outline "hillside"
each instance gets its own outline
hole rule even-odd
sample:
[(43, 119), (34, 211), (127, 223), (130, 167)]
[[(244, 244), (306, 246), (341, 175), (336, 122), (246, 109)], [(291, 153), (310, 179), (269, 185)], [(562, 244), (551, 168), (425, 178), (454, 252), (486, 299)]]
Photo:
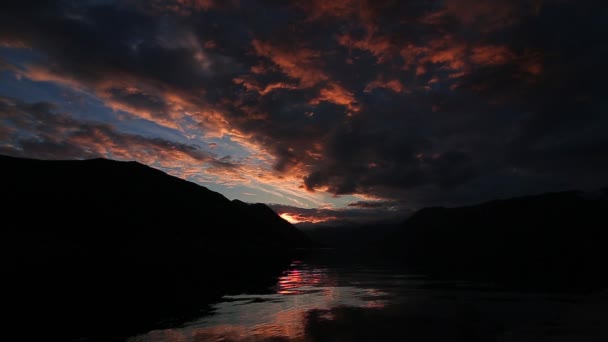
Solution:
[(406, 221), (399, 232), (391, 236), (387, 244), (396, 250), (405, 263), (429, 271), (452, 274), (464, 277), (473, 276), (515, 283), (536, 282), (540, 284), (568, 288), (593, 287), (606, 279), (604, 272), (604, 262), (608, 256), (608, 226), (607, 221), (608, 197), (605, 190), (591, 195), (574, 191), (553, 193), (489, 202), (472, 206), (453, 208), (438, 207), (420, 210)]
[[(3, 208), (1, 217), (3, 237), (2, 259), (7, 275), (9, 310), (18, 323), (27, 321), (46, 312), (44, 308), (62, 307), (62, 311), (43, 323), (51, 336), (73, 338), (116, 330), (133, 330), (159, 320), (174, 319), (173, 312), (186, 312), (185, 307), (198, 312), (203, 305), (229, 291), (239, 292), (246, 291), (248, 287), (263, 286), (291, 260), (294, 248), (310, 246), (309, 238), (264, 205), (231, 201), (219, 194), (197, 185), (135, 162), (122, 162), (100, 159), (77, 161), (47, 161), (23, 159), (0, 156)], [(99, 331), (101, 325), (107, 325), (104, 331)]]

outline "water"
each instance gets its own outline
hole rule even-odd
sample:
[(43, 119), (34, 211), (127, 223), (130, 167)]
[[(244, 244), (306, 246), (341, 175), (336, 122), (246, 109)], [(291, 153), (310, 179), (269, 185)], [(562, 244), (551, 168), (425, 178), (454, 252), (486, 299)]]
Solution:
[(330, 258), (321, 257), (315, 260), (295, 260), (277, 281), (274, 286), (259, 293), (227, 295), (200, 318), (170, 329), (160, 329), (129, 338), (128, 342), (259, 341), (584, 341), (608, 341), (608, 295), (604, 292), (589, 294), (574, 294), (507, 291), (484, 284), (461, 281), (437, 281), (385, 263), (343, 263)]

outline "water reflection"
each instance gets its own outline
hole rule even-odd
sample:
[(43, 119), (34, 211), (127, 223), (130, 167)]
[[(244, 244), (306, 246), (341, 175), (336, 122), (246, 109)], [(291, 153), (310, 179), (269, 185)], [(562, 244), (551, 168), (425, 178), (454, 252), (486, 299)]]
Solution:
[(127, 339), (132, 342), (256, 341), (393, 341), (397, 340), (420, 341), (520, 341), (524, 340), (545, 341), (585, 341), (608, 340), (603, 326), (608, 326), (608, 297), (606, 293), (589, 296), (576, 295), (509, 292), (464, 282), (437, 282), (396, 269), (377, 267), (359, 267), (315, 266), (295, 261), (282, 275), (268, 294), (247, 294), (224, 296), (221, 301), (213, 306), (210, 314), (177, 328), (154, 331)]
[(324, 312), (318, 318), (332, 320), (331, 308), (340, 307), (383, 308), (388, 300), (388, 293), (379, 289), (360, 285), (352, 286), (348, 280), (336, 277), (335, 270), (310, 266), (296, 260), (278, 280), (273, 294), (259, 295), (234, 295), (224, 296), (221, 302), (214, 305), (211, 314), (177, 329), (156, 330), (143, 335), (130, 338), (128, 342), (150, 342), (154, 341), (175, 342), (206, 341), (239, 341), (282, 340), (300, 340), (304, 338), (307, 315), (311, 312)]

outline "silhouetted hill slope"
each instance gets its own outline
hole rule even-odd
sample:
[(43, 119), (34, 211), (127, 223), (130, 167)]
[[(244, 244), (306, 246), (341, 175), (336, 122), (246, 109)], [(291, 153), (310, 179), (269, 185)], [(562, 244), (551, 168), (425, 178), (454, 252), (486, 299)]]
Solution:
[(89, 335), (107, 336), (115, 333), (135, 331), (150, 323), (190, 311), (197, 314), (203, 305), (227, 292), (243, 292), (252, 287), (265, 286), (290, 262), (293, 248), (311, 246), (308, 237), (264, 205), (231, 201), (219, 194), (197, 185), (135, 162), (121, 162), (102, 159), (79, 161), (41, 161), (0, 156), (0, 186), (3, 205), (0, 221), (2, 228), (2, 260), (9, 290), (5, 294), (5, 312), (23, 323), (46, 312), (37, 312), (42, 308), (61, 307), (61, 311), (46, 318), (39, 330), (50, 336), (67, 340)]
[[(214, 240), (214, 246), (220, 243), (259, 247), (304, 247), (310, 244), (306, 236), (263, 204), (248, 205), (241, 202), (232, 202), (219, 194), (197, 185), (135, 162), (122, 162), (100, 159), (81, 161), (45, 161), (0, 157), (0, 166), (3, 176), (0, 182), (4, 197), (9, 199), (3, 220), (8, 226), (52, 229), (54, 233), (67, 233), (69, 237), (119, 240), (138, 239), (145, 235), (161, 235), (164, 240), (174, 238), (201, 239), (201, 242)], [(21, 210), (30, 214), (20, 215)]]
[(420, 210), (405, 222), (400, 232), (392, 236), (387, 244), (398, 250), (406, 263), (432, 270), (438, 270), (455, 274), (471, 274), (514, 282), (539, 281), (559, 286), (592, 287), (594, 281), (605, 280), (605, 262), (608, 256), (608, 226), (607, 222), (608, 198), (606, 191), (586, 195), (580, 192), (570, 191), (494, 201), (473, 206), (454, 208), (431, 208)]

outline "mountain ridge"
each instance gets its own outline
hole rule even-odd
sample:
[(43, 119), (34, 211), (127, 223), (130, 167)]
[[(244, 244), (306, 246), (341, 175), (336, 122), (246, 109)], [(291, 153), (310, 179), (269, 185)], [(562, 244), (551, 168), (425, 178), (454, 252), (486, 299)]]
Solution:
[(156, 322), (187, 319), (188, 315), (198, 316), (202, 307), (230, 292), (241, 293), (253, 288), (267, 289), (298, 254), (297, 249), (311, 247), (310, 239), (263, 204), (248, 204), (231, 201), (218, 193), (137, 162), (126, 162), (103, 159), (58, 161), (50, 161), (0, 156), (0, 187), (4, 204), (1, 217), (3, 238), (2, 262), (6, 272), (6, 291), (1, 297), (12, 320), (10, 326), (25, 328), (47, 308), (63, 308), (40, 323), (40, 333), (53, 339), (68, 340), (91, 336), (103, 341), (145, 330)]
[(426, 271), (468, 277), (478, 277), (521, 285), (537, 284), (543, 287), (549, 286), (562, 289), (589, 288), (600, 286), (608, 280), (601, 270), (603, 261), (607, 259), (608, 229), (606, 214), (608, 210), (608, 193), (605, 188), (591, 195), (576, 190), (539, 194), (491, 201), (469, 206), (448, 208), (444, 207), (434, 207), (422, 209), (403, 222), (399, 230), (386, 239), (384, 246), (392, 250), (405, 263)]

